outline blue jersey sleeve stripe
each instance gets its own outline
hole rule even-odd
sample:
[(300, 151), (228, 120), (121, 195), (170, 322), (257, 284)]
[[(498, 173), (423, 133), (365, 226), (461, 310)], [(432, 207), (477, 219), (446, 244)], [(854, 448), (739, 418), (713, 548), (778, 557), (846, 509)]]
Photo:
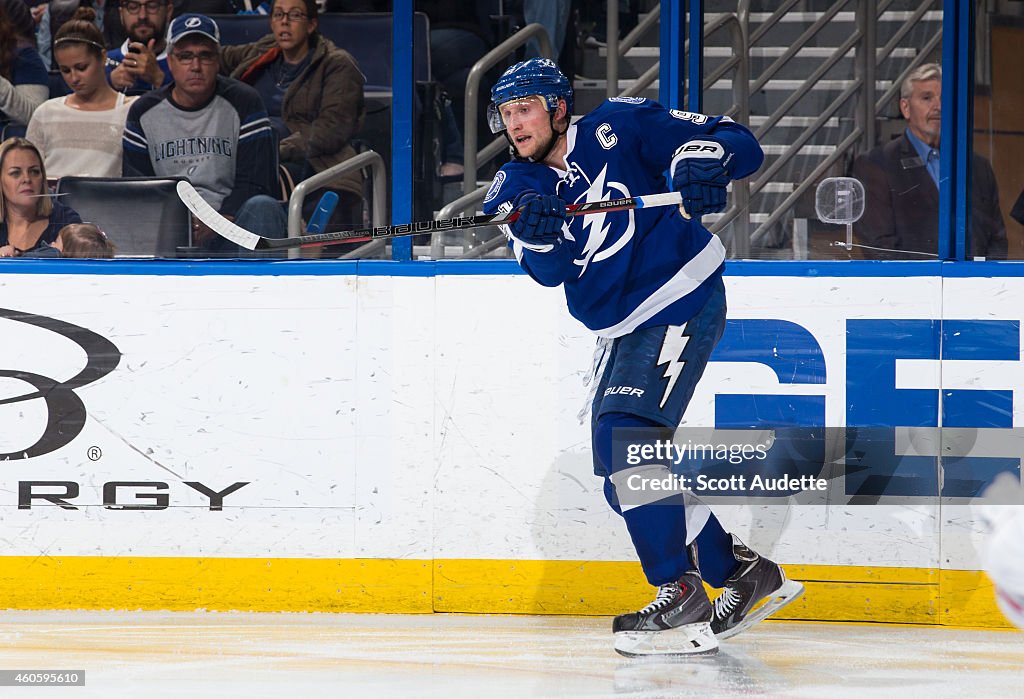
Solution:
[(246, 142), (263, 138), (268, 138), (272, 135), (272, 131), (269, 125), (248, 132), (240, 135), (239, 142)]
[(147, 150), (147, 141), (142, 135), (130, 130), (126, 127), (123, 133), (123, 143), (125, 147), (143, 151)]
[(262, 112), (251, 114), (241, 121), (240, 130), (244, 131), (245, 130), (260, 124), (269, 124), (269, 118), (267, 114)]

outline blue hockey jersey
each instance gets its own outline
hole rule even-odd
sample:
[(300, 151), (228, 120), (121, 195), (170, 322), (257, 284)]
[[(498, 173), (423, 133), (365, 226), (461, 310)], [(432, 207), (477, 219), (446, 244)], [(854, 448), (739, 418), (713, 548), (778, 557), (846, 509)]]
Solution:
[[(520, 265), (537, 281), (550, 287), (562, 283), (570, 313), (601, 337), (615, 338), (647, 326), (683, 324), (702, 307), (722, 270), (726, 252), (721, 242), (697, 221), (684, 219), (676, 207), (658, 207), (572, 217), (562, 230), (566, 241), (559, 246), (527, 247), (505, 230)], [(516, 196), (525, 190), (556, 195), (569, 204), (602, 201), (667, 191), (666, 173), (677, 147), (695, 138), (710, 138), (719, 142), (734, 154), (727, 169), (733, 179), (745, 178), (760, 167), (764, 154), (751, 132), (731, 119), (666, 109), (658, 103), (641, 98), (611, 98), (568, 128), (564, 170), (524, 160), (515, 160), (503, 166), (495, 176), (482, 208), (487, 214), (509, 211)]]

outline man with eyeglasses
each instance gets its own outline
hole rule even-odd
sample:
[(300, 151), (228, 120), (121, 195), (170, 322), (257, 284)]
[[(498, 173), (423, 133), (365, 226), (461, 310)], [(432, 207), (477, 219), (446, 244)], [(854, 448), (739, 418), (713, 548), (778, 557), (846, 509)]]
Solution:
[[(168, 35), (168, 65), (174, 82), (140, 97), (130, 108), (124, 133), (123, 175), (128, 176), (186, 176), (209, 204), (242, 227), (264, 236), (282, 237), (288, 222), (282, 205), (270, 195), (276, 190), (278, 159), (274, 135), (258, 93), (251, 86), (220, 75), (220, 37), (218, 25), (206, 15), (188, 14), (173, 19)], [(238, 256), (238, 248), (200, 224), (193, 225), (193, 241), (201, 250), (214, 255)]]
[(116, 89), (132, 94), (141, 94), (170, 83), (170, 78), (167, 61), (165, 35), (173, 10), (172, 0), (123, 0), (120, 4), (120, 19), (128, 37), (120, 47), (108, 51), (106, 68), (110, 84)]

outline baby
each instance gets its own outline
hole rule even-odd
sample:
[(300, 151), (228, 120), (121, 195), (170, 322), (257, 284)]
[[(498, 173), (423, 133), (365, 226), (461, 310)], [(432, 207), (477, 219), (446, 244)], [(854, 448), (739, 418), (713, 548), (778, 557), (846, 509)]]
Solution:
[(115, 246), (96, 225), (84, 223), (65, 225), (59, 232), (53, 246), (61, 251), (61, 257), (94, 258), (113, 258), (116, 250)]

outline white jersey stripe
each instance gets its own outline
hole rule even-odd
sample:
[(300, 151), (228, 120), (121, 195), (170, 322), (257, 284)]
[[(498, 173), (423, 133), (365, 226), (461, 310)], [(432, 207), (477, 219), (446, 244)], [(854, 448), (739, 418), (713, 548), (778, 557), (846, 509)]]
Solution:
[(726, 254), (725, 248), (717, 236), (712, 236), (705, 248), (688, 262), (671, 278), (662, 286), (653, 293), (628, 316), (616, 325), (594, 331), (598, 336), (610, 338), (620, 337), (631, 332), (669, 305), (691, 293), (712, 275), (724, 261)]

